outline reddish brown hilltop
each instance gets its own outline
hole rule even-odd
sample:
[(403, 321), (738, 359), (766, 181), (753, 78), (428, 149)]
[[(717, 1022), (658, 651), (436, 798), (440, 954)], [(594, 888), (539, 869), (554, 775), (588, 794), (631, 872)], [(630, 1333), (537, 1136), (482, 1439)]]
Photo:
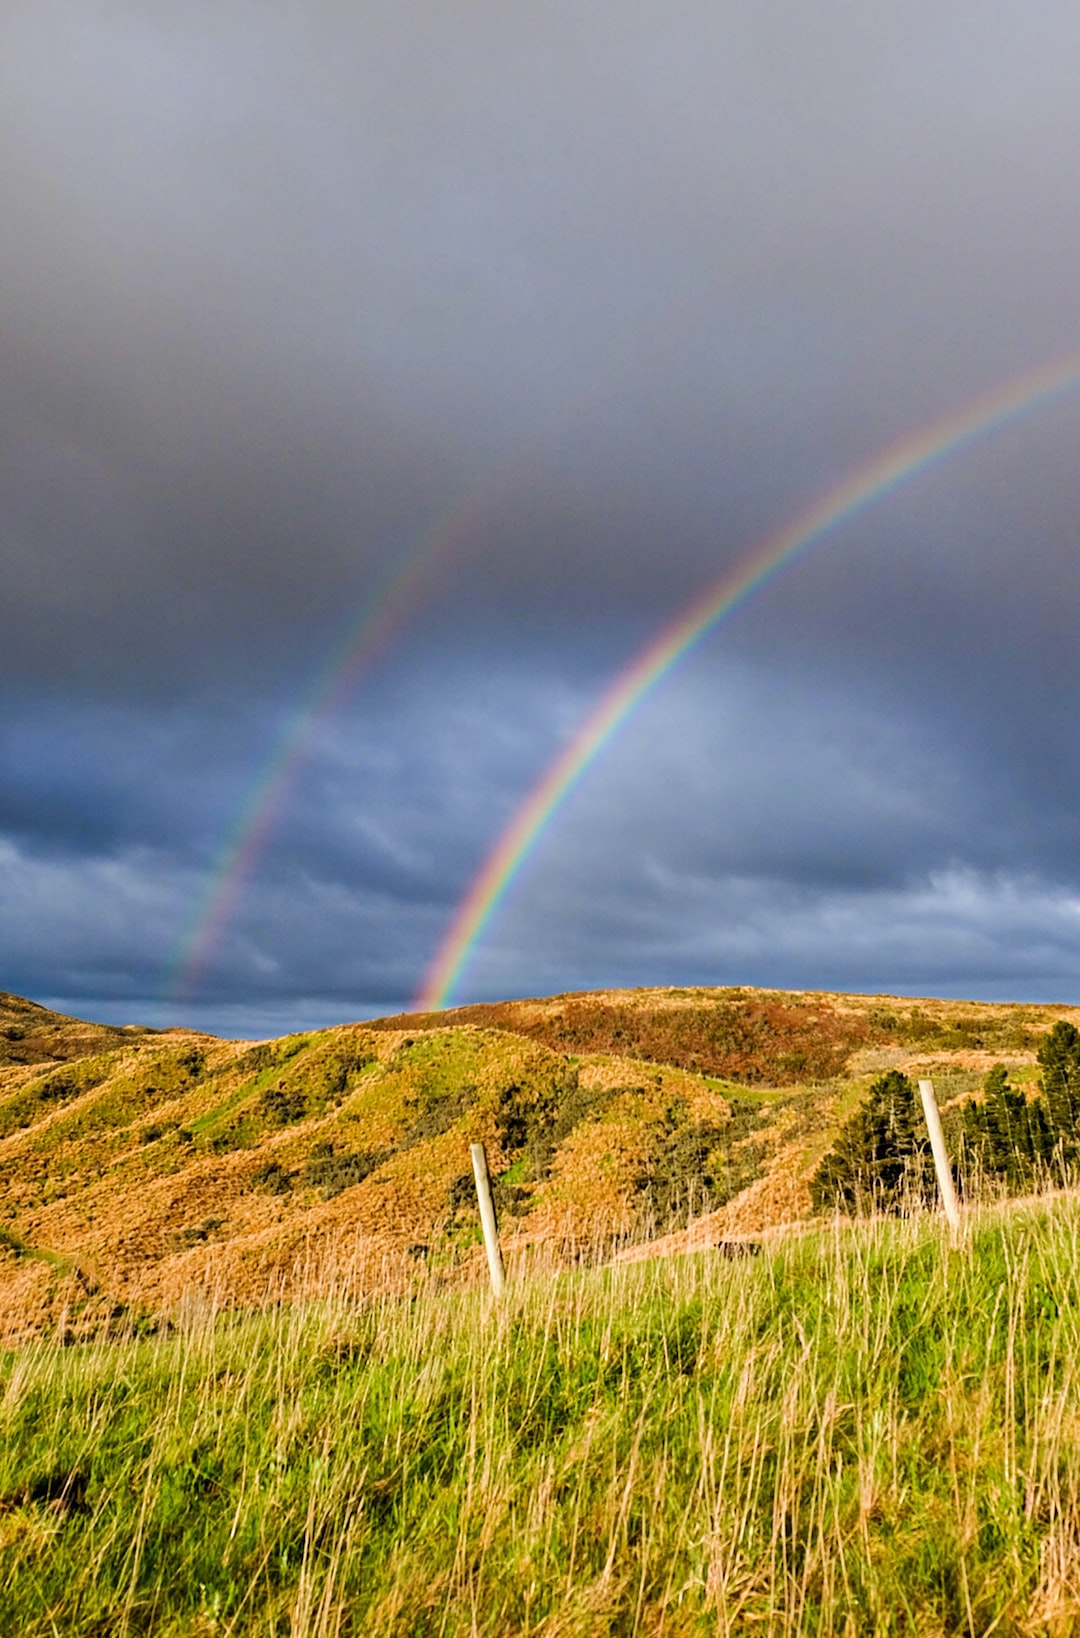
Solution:
[(659, 988), (562, 994), (551, 998), (476, 1004), (434, 1013), (406, 1014), (374, 1022), (370, 1027), (415, 1030), (461, 1026), (495, 1028), (527, 1036), (555, 1050), (571, 1054), (612, 1053), (757, 1085), (816, 1084), (841, 1074), (859, 1049), (927, 1047), (950, 1051), (1025, 1050), (1045, 1026), (1046, 1008), (804, 992), (774, 992), (743, 988)]

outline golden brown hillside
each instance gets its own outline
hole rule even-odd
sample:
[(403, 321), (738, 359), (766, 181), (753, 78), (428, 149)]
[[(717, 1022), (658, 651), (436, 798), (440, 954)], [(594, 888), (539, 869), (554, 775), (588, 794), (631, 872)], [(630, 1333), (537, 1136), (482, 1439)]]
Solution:
[(468, 1143), (486, 1143), (510, 1260), (609, 1255), (620, 1240), (674, 1232), (701, 1244), (802, 1219), (809, 1212), (808, 1177), (875, 1074), (889, 1067), (934, 1074), (943, 1102), (972, 1093), (994, 1061), (1005, 1061), (1020, 1082), (1033, 1079), (1037, 1040), (1060, 1017), (1080, 1022), (1076, 1010), (796, 993), (703, 989), (600, 992), (344, 1026), (255, 1044), (188, 1034), (98, 1029), (10, 999), (13, 1014), (42, 1019), (40, 1034), (20, 1038), (53, 1045), (53, 1060), (0, 1066), (0, 1335), (10, 1340), (52, 1322), (71, 1328), (146, 1323), (205, 1292), (238, 1304), (326, 1289), (328, 1283), (353, 1292), (473, 1279), (482, 1267)]
[(65, 1061), (117, 1045), (134, 1035), (151, 1033), (138, 1028), (126, 1029), (91, 1023), (52, 1011), (31, 1001), (6, 992), (0, 992), (0, 1065), (41, 1063), (51, 1061)]

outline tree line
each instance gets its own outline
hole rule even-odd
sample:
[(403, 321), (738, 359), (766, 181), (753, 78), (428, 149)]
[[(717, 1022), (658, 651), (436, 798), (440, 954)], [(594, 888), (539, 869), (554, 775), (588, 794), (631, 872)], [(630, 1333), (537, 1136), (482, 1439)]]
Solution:
[[(1010, 1084), (1007, 1068), (996, 1064), (985, 1077), (982, 1100), (945, 1111), (946, 1134), (958, 1188), (969, 1193), (982, 1178), (1013, 1194), (1028, 1192), (1053, 1179), (1064, 1182), (1080, 1159), (1080, 1029), (1060, 1020), (1039, 1045), (1037, 1055), (1042, 1077), (1032, 1098)], [(809, 1185), (816, 1210), (899, 1212), (936, 1199), (936, 1187), (930, 1145), (914, 1083), (898, 1070), (890, 1070), (873, 1083), (866, 1101), (843, 1126), (832, 1149), (825, 1157)]]

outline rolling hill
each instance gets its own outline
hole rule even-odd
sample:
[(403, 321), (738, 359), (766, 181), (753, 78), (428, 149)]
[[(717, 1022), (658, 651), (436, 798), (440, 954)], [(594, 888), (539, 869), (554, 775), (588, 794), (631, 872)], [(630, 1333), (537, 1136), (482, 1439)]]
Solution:
[(1037, 1042), (1060, 1017), (1080, 1022), (1079, 1009), (733, 989), (658, 989), (577, 994), (377, 1020), (256, 1043), (86, 1024), (8, 995), (0, 999), (0, 1339), (9, 1344), (52, 1326), (68, 1333), (158, 1325), (178, 1307), (205, 1299), (242, 1305), (327, 1290), (361, 1293), (469, 1283), (483, 1272), (467, 1145), (486, 1143), (511, 1268), (615, 1255), (663, 1234), (665, 1247), (715, 1243), (801, 1221), (809, 1215), (808, 1178), (873, 1077), (891, 1066), (934, 1076), (942, 1102), (975, 1093), (993, 1062), (1008, 1064), (1018, 1085), (1034, 1080)]
[(91, 1023), (52, 1011), (34, 1002), (6, 992), (0, 992), (0, 1069), (11, 1065), (34, 1064), (64, 1061), (122, 1045), (134, 1037), (154, 1033), (136, 1026), (121, 1028)]

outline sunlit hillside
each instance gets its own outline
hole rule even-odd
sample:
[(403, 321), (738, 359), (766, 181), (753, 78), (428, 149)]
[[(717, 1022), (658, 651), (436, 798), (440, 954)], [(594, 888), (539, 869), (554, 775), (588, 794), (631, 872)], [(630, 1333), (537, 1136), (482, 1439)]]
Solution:
[(244, 1305), (313, 1292), (390, 1293), (471, 1283), (483, 1273), (468, 1144), (485, 1142), (511, 1269), (524, 1272), (537, 1258), (568, 1264), (759, 1236), (809, 1217), (808, 1178), (875, 1075), (892, 1066), (933, 1075), (943, 1104), (976, 1094), (990, 1065), (1005, 1062), (1019, 1086), (1034, 1080), (1037, 1043), (1058, 1018), (1080, 1019), (1076, 1010), (750, 990), (606, 991), (377, 1021), (251, 1044), (174, 1031), (158, 1034), (85, 1025), (4, 996), (5, 1060), (0, 1066), (0, 1334), (8, 1343), (52, 1327), (71, 1335), (153, 1325), (195, 1300)]
[(86, 1022), (48, 1009), (24, 998), (0, 991), (0, 1070), (9, 1065), (49, 1063), (63, 1061), (116, 1047), (150, 1032), (135, 1027), (123, 1028)]

